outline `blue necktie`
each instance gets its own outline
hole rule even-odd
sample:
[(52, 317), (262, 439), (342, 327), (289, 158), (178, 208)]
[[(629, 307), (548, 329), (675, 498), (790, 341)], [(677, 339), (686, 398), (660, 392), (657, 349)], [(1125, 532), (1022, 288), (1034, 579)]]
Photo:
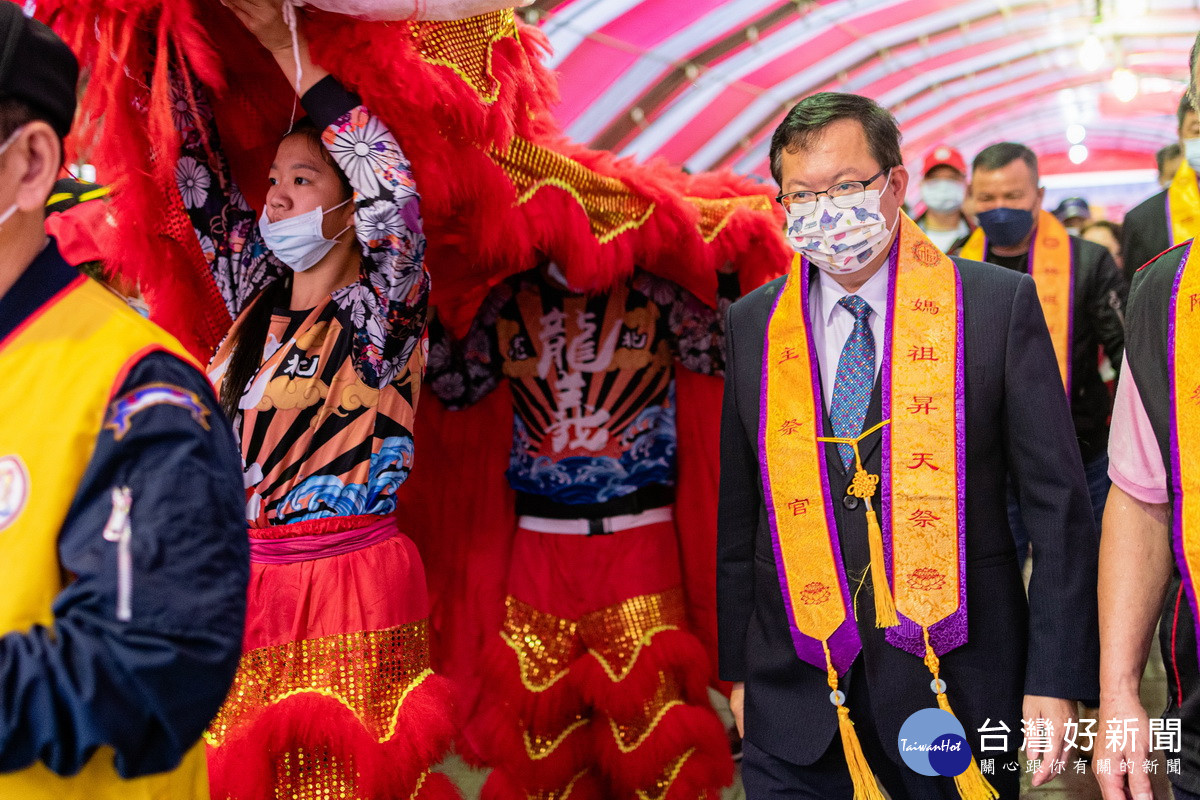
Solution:
[[(852, 313), (855, 318), (854, 327), (843, 348), (838, 363), (830, 408), (830, 416), (835, 438), (852, 438), (860, 436), (875, 379), (875, 343), (868, 321), (872, 309), (867, 302), (857, 295), (849, 295), (839, 299), (838, 304)], [(854, 449), (851, 445), (839, 444), (838, 449), (845, 467), (848, 471), (854, 461)]]

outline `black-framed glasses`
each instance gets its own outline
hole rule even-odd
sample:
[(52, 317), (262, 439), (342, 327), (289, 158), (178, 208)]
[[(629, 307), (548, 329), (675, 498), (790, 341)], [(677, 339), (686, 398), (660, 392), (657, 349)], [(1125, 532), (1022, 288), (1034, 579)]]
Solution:
[(885, 173), (890, 173), (891, 167), (881, 170), (866, 180), (858, 181), (842, 181), (823, 191), (798, 191), (779, 195), (776, 199), (783, 207), (786, 213), (792, 217), (803, 217), (815, 212), (819, 195), (827, 195), (836, 207), (846, 209), (854, 207), (863, 201), (868, 186)]

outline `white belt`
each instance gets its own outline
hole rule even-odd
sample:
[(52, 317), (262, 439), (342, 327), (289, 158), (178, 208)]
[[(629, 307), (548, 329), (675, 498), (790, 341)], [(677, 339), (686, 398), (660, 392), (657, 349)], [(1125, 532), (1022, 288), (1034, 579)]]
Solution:
[(582, 535), (608, 534), (652, 524), (673, 521), (673, 510), (670, 505), (634, 514), (622, 515), (593, 520), (585, 519), (560, 519), (523, 515), (518, 518), (518, 528), (540, 533), (571, 534)]

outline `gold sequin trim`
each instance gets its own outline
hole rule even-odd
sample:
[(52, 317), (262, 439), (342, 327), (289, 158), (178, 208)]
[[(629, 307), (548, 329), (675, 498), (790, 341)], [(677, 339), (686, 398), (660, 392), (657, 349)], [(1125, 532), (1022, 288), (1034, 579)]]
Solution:
[(615, 606), (585, 615), (579, 622), (579, 632), (585, 643), (599, 661), (613, 682), (620, 682), (629, 674), (642, 650), (657, 633), (680, 628), (686, 619), (682, 588), (677, 588), (664, 593), (644, 595), (627, 600)]
[(233, 685), (223, 706), (204, 735), (210, 746), (219, 747), (230, 730), (269, 706), (295, 694), (316, 693), (335, 699), (353, 712), (367, 729), (382, 743), (394, 735), (401, 705), (408, 694), (430, 675), (427, 623), (422, 620), (390, 629), (329, 636), (262, 648), (243, 654)]
[(595, 172), (566, 156), (534, 144), (520, 137), (514, 137), (504, 151), (491, 150), (490, 156), (510, 178), (518, 194), (517, 205), (527, 203), (541, 188), (554, 186), (570, 194), (587, 214), (593, 234), (602, 245), (624, 232), (642, 226), (656, 209), (653, 202), (637, 195), (621, 181)]
[(428, 63), (447, 67), (454, 72), (488, 104), (494, 103), (500, 96), (501, 84), (493, 73), (493, 50), (496, 43), (505, 38), (517, 39), (518, 33), (514, 12), (510, 9), (492, 12), (462, 20), (433, 22), (409, 22), (408, 24), (423, 60)]
[(425, 782), (431, 773), (428, 770), (421, 773), (416, 782), (414, 790), (409, 796), (409, 800), (415, 800), (419, 794)]
[(296, 800), (324, 800), (329, 797), (354, 796), (356, 787), (347, 769), (338, 759), (328, 754), (315, 754), (301, 748), (284, 754), (279, 760), (274, 794), (277, 799), (292, 798)]
[(614, 740), (622, 753), (628, 754), (642, 746), (670, 710), (675, 707), (685, 705), (681, 698), (682, 692), (680, 687), (674, 679), (666, 675), (662, 675), (655, 695), (643, 704), (641, 713), (637, 718), (619, 721), (609, 718), (609, 724)]
[(542, 760), (548, 757), (557, 750), (570, 735), (590, 723), (588, 718), (579, 718), (556, 736), (543, 736), (537, 733), (532, 734), (527, 730), (522, 732), (524, 744), (528, 757), (534, 761)]
[(688, 758), (695, 753), (697, 749), (691, 748), (664, 770), (664, 774), (655, 782), (654, 791), (636, 790), (637, 800), (662, 800), (667, 794), (680, 773)]
[(512, 597), (506, 598), (506, 615), (501, 637), (517, 656), (521, 680), (526, 689), (535, 693), (544, 692), (566, 676), (574, 655), (579, 648), (576, 636), (576, 623), (538, 610)]
[(526, 794), (527, 800), (569, 800), (570, 797), (579, 781), (588, 773), (588, 769), (586, 768), (574, 775), (565, 788), (561, 789), (542, 790), (537, 792)]
[(743, 208), (768, 214), (772, 213), (772, 200), (762, 194), (729, 198), (708, 198), (688, 196), (683, 200), (696, 207), (699, 213), (698, 230), (706, 243), (711, 243), (729, 223), (738, 209)]

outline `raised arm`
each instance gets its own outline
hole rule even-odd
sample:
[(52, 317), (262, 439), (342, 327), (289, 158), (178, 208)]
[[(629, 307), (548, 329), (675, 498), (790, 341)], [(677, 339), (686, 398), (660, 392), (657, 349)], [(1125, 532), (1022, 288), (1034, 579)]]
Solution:
[(286, 76), (298, 88), (305, 111), (323, 132), (322, 141), (354, 190), (356, 235), (364, 251), (363, 274), (358, 282), (333, 292), (333, 300), (359, 334), (354, 337), (353, 359), (358, 373), (368, 385), (379, 387), (391, 382), (408, 363), (425, 327), (430, 281), (424, 266), (425, 239), (422, 228), (419, 199), (410, 165), (388, 127), (324, 69), (312, 62), (302, 26), (294, 34), (283, 21), (282, 0), (223, 0), (273, 56)]
[(235, 318), (264, 284), (284, 271), (283, 265), (268, 256), (259, 236), (254, 212), (248, 205), (233, 180), (228, 163), (221, 150), (221, 141), (208, 99), (197, 79), (180, 68), (172, 67), (171, 72), (172, 117), (181, 139), (180, 157), (175, 168), (176, 185), (210, 271), (231, 316)]

